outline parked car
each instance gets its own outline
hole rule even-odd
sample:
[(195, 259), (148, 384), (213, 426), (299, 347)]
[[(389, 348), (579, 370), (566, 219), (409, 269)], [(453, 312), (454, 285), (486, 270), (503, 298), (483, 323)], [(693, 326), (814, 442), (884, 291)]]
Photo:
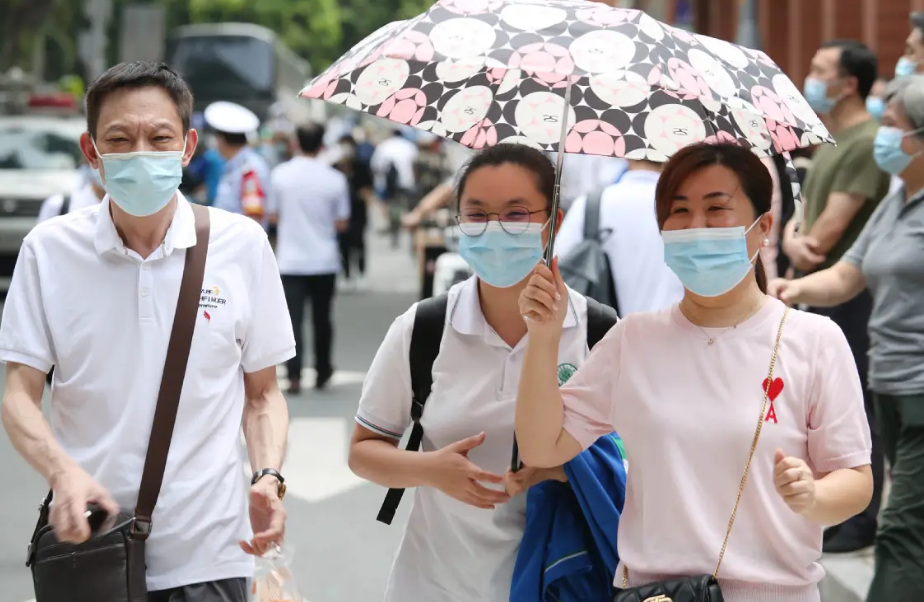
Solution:
[(0, 116), (0, 289), (7, 289), (23, 239), (35, 225), (43, 201), (54, 194), (70, 194), (80, 183), (81, 175), (79, 169), (85, 162), (79, 146), (79, 138), (86, 128), (85, 121), (77, 116), (61, 117), (25, 114), (21, 115)]

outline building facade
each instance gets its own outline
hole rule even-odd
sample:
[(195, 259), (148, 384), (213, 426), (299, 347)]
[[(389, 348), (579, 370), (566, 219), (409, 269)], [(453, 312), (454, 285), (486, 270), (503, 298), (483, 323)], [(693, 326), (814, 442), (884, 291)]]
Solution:
[(624, 0), (621, 5), (644, 10), (654, 18), (707, 35), (763, 49), (798, 85), (806, 77), (813, 54), (824, 40), (841, 38), (861, 40), (876, 52), (880, 60), (880, 73), (890, 79), (894, 74), (894, 66), (904, 51), (905, 41), (910, 31), (909, 17), (911, 12), (924, 10), (924, 0)]

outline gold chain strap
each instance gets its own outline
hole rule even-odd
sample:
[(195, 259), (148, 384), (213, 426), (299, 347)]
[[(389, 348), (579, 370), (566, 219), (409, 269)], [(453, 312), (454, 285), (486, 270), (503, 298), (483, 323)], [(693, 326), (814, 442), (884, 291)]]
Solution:
[[(735, 520), (740, 502), (748, 477), (751, 464), (757, 447), (768, 405), (770, 385), (773, 381), (773, 375), (784, 325), (790, 310), (787, 306), (780, 322), (768, 373), (768, 378), (759, 418), (755, 434), (753, 438), (747, 463), (739, 485), (736, 501), (730, 518), (716, 568), (712, 577), (716, 580), (727, 549), (728, 542)], [(628, 569), (624, 563), (623, 571), (622, 588), (628, 588)]]

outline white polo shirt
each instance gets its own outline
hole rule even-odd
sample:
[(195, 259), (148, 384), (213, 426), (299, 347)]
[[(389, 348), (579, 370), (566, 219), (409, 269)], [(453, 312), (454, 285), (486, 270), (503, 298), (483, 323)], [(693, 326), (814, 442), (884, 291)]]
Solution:
[[(69, 455), (110, 492), (123, 509), (135, 509), (184, 264), (185, 250), (197, 243), (192, 210), (187, 201), (179, 195), (176, 213), (162, 246), (146, 260), (124, 247), (110, 217), (108, 197), (99, 205), (52, 219), (37, 226), (24, 240), (0, 324), (0, 361), (26, 364), (44, 372), (55, 366), (50, 420), (55, 437)], [(294, 339), (276, 263), (265, 233), (253, 219), (211, 208), (211, 232), (200, 308), (161, 493), (154, 513), (152, 534), (147, 547), (147, 585), (152, 592), (205, 581), (253, 576), (253, 561), (239, 549), (238, 541), (251, 537), (239, 434), (245, 400), (243, 374), (274, 366), (294, 356)]]
[(347, 179), (342, 173), (318, 159), (302, 156), (298, 156), (274, 168), (271, 177), (271, 191), (268, 206), (268, 212), (278, 214), (278, 225), (276, 251), (280, 272), (285, 275), (319, 275), (340, 273), (341, 260), (336, 221), (349, 219), (351, 211), (350, 193)]
[[(508, 600), (514, 566), (525, 526), (526, 495), (521, 495), (491, 511), (471, 507), (429, 487), (415, 490), (413, 509), (388, 583), (385, 602), (403, 602), (411, 600), (449, 602), (500, 602)], [(515, 403), (527, 338), (511, 349), (487, 323), (480, 309), (477, 281), (474, 277), (450, 288), (446, 322), (439, 355), (433, 366), (434, 384), (423, 414), (423, 451), (433, 451), (484, 431), (486, 442), (468, 454), (473, 463), (500, 476), (509, 468), (514, 431)], [(375, 357), (366, 378), (356, 419), (362, 426), (398, 440), (410, 425), (411, 393), (409, 351), (416, 304), (393, 323)], [(559, 374), (568, 377), (589, 353), (586, 342), (586, 298), (570, 290), (570, 310), (566, 318), (559, 352)]]

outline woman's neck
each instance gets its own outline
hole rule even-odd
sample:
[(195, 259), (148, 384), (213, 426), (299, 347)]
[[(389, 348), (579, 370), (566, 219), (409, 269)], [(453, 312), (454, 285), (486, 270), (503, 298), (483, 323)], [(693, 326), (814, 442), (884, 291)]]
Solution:
[(519, 312), (519, 297), (526, 284), (526, 280), (512, 287), (506, 288), (498, 288), (487, 285), (479, 279), (477, 281), (480, 306), (485, 320), (494, 330), (511, 348), (516, 346), (527, 333), (527, 327)]
[(924, 172), (918, 169), (907, 170), (907, 175), (902, 178), (905, 188), (905, 198), (909, 201), (917, 196), (924, 188)]
[(749, 277), (737, 287), (728, 293), (719, 297), (709, 298), (701, 297), (687, 291), (679, 306), (682, 313), (689, 321), (700, 327), (713, 328), (733, 327), (743, 322), (758, 312), (768, 297), (761, 291), (753, 278)]

